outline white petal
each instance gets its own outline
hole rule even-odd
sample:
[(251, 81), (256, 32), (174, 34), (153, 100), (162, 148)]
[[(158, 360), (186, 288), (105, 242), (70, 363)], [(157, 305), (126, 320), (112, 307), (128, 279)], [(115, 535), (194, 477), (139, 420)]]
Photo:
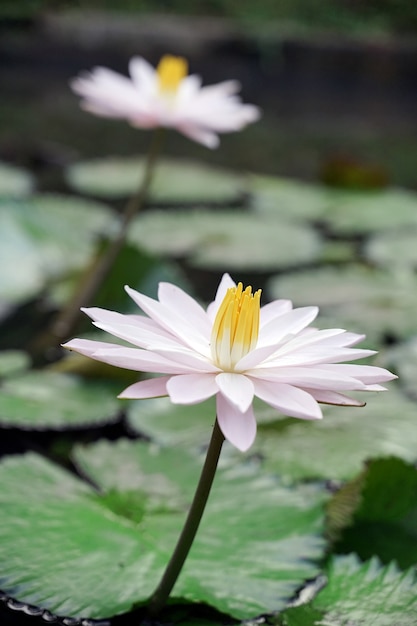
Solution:
[(171, 400), (174, 404), (195, 404), (201, 402), (218, 393), (218, 387), (216, 383), (214, 375), (206, 374), (190, 374), (188, 375), (180, 375), (171, 377), (166, 387)]
[(201, 328), (198, 318), (194, 318), (191, 314), (188, 322), (171, 311), (171, 310), (161, 303), (140, 293), (135, 290), (125, 286), (125, 290), (141, 309), (161, 326), (180, 339), (183, 344), (206, 353), (208, 349), (209, 338), (206, 333), (206, 328)]
[(283, 351), (279, 349), (271, 355), (271, 358), (267, 359), (263, 365), (270, 367), (296, 366), (325, 364), (327, 365), (339, 363), (343, 361), (349, 361), (363, 358), (374, 355), (375, 351), (371, 350), (334, 347), (307, 346), (306, 348), (299, 348), (293, 352)]
[(380, 367), (363, 365), (349, 364), (337, 364), (333, 365), (329, 364), (330, 365), (321, 365), (320, 369), (326, 372), (330, 370), (339, 374), (355, 378), (369, 385), (375, 383), (385, 382), (393, 380), (398, 377), (385, 369)]
[(254, 386), (251, 380), (242, 374), (232, 373), (221, 373), (216, 376), (217, 384), (221, 392), (228, 400), (232, 404), (238, 408), (241, 413), (247, 411), (253, 400), (254, 390)]
[(237, 362), (235, 368), (236, 371), (243, 372), (247, 370), (255, 367), (259, 365), (261, 368), (264, 363), (269, 367), (269, 362), (267, 359), (277, 351), (277, 346), (273, 345), (271, 346), (267, 346), (256, 348), (251, 351)]
[(196, 319), (200, 328), (205, 330), (205, 334), (210, 337), (212, 325), (208, 317), (206, 312), (200, 304), (180, 288), (170, 283), (160, 282), (158, 289), (158, 297), (159, 301), (176, 314), (185, 319), (188, 324), (194, 323)]
[(319, 402), (324, 404), (344, 406), (361, 407), (365, 406), (366, 403), (349, 397), (343, 394), (337, 392), (325, 390), (309, 389), (303, 389)]
[(135, 371), (139, 371), (168, 374), (181, 374), (195, 371), (191, 368), (171, 361), (158, 354), (152, 352), (148, 350), (143, 350), (136, 348), (122, 347), (118, 347), (110, 349), (100, 349), (88, 355), (92, 358), (113, 365)]
[(256, 434), (256, 422), (251, 405), (245, 413), (240, 412), (237, 407), (229, 403), (222, 394), (217, 394), (217, 417), (220, 429), (227, 440), (234, 446), (243, 452), (249, 449), (255, 440)]
[(213, 364), (212, 361), (190, 350), (185, 349), (181, 350), (172, 349), (164, 346), (155, 346), (151, 349), (156, 353), (159, 354), (173, 362), (183, 365), (188, 369), (203, 373), (217, 373), (220, 371), (218, 367)]
[(259, 367), (245, 372), (253, 378), (266, 380), (279, 383), (286, 383), (295, 386), (305, 388), (340, 390), (363, 390), (366, 385), (356, 378), (351, 377), (341, 372), (339, 374), (334, 368), (337, 366), (331, 366), (325, 370), (320, 367), (313, 366), (311, 367), (283, 367), (267, 368)]
[(289, 300), (285, 300), (281, 299), (269, 303), (261, 307), (260, 314), (260, 327), (266, 326), (266, 324), (287, 312), (292, 311), (292, 302)]
[(104, 349), (113, 349), (119, 347), (115, 344), (104, 342), (90, 340), (80, 339), (74, 339), (69, 341), (61, 346), (65, 348), (79, 353), (86, 356), (91, 357), (97, 350)]
[(272, 320), (260, 329), (258, 343), (258, 347), (269, 345), (277, 344), (285, 338), (298, 333), (311, 323), (316, 317), (318, 313), (318, 307), (301, 307), (290, 311)]
[(253, 380), (255, 388), (255, 395), (284, 414), (290, 416), (303, 419), (321, 419), (322, 415), (320, 407), (310, 393), (288, 384), (273, 383), (265, 380), (257, 379)]
[(162, 376), (164, 377), (153, 378), (135, 383), (126, 388), (118, 397), (122, 399), (144, 399), (165, 396), (167, 395), (166, 385), (171, 376)]
[(218, 135), (213, 132), (198, 126), (189, 124), (182, 124), (177, 127), (177, 130), (187, 137), (203, 145), (208, 148), (213, 149), (217, 148), (219, 146), (220, 142)]
[(214, 301), (210, 303), (207, 309), (207, 313), (210, 319), (214, 321), (219, 308), (225, 296), (228, 289), (232, 287), (236, 287), (236, 284), (230, 276), (229, 274), (225, 273), (222, 277), (217, 290)]

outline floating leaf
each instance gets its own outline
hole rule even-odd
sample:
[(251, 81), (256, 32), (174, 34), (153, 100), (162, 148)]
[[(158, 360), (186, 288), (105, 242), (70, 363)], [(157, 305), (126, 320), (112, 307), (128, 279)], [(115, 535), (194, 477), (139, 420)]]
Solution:
[(303, 219), (316, 220), (323, 215), (327, 206), (331, 203), (332, 193), (326, 187), (278, 177), (256, 175), (251, 177), (252, 206), (261, 213), (270, 214), (275, 217), (287, 219)]
[(34, 181), (32, 175), (24, 169), (1, 162), (0, 165), (0, 197), (14, 197), (16, 198), (29, 195), (34, 186)]
[[(79, 449), (76, 458), (77, 465), (102, 488), (100, 492), (35, 454), (10, 457), (0, 465), (0, 503), (2, 514), (0, 529), (0, 564), (3, 590), (23, 601), (43, 606), (59, 614), (99, 618), (129, 611), (135, 604), (145, 602), (156, 586), (169, 558), (181, 528), (201, 465), (182, 450), (169, 449), (159, 450), (142, 443), (122, 440), (116, 443), (102, 442), (85, 449)], [(244, 468), (218, 472), (201, 528), (183, 571), (174, 589), (172, 598), (205, 603), (241, 619), (281, 607), (305, 578), (317, 575), (317, 566), (312, 561), (322, 556), (323, 492), (312, 484), (290, 490), (283, 488), (270, 477), (257, 475)]]
[(350, 501), (352, 489), (357, 491), (357, 505), (350, 515), (344, 520), (340, 517), (337, 526), (339, 536), (334, 546), (334, 551), (341, 553), (356, 552), (364, 561), (376, 554), (384, 564), (394, 560), (403, 568), (409, 567), (417, 563), (417, 532), (415, 522), (417, 515), (417, 472), (414, 466), (396, 458), (374, 460), (369, 462), (359, 477), (343, 486), (329, 505), (330, 519), (334, 521), (335, 515), (347, 496)]
[[(245, 191), (245, 185), (241, 177), (231, 172), (207, 165), (202, 165), (186, 160), (165, 158), (158, 161), (151, 185), (149, 196), (151, 203), (168, 205), (217, 203), (228, 204), (241, 200)], [(145, 158), (112, 157), (78, 163), (69, 167), (66, 174), (68, 183), (79, 192), (97, 197), (113, 199), (129, 196), (137, 191), (144, 175), (145, 167)]]
[(324, 219), (333, 232), (342, 235), (349, 235), (364, 234), (404, 227), (417, 226), (417, 192), (393, 188), (392, 189), (362, 192), (343, 192), (335, 193), (333, 197), (333, 203), (329, 206)]
[(0, 202), (0, 297), (13, 302), (35, 295), (45, 285), (46, 281), (59, 276), (63, 273), (82, 267), (90, 255), (97, 238), (112, 228), (114, 220), (112, 212), (105, 206), (97, 203), (64, 196), (46, 194), (32, 197), (26, 200), (4, 200)]
[(416, 400), (417, 398), (417, 337), (412, 337), (409, 341), (398, 344), (386, 350), (382, 356), (383, 366), (388, 367), (392, 367), (398, 375), (402, 387), (409, 396)]
[(334, 479), (344, 479), (352, 477), (361, 469), (363, 462), (372, 457), (396, 455), (407, 461), (414, 462), (417, 457), (416, 404), (406, 399), (391, 383), (389, 391), (382, 393), (358, 394), (357, 397), (368, 401), (367, 407), (323, 407), (324, 419), (318, 422), (310, 422), (291, 419), (283, 423), (259, 425), (254, 451), (262, 456), (266, 470), (277, 472), (290, 480), (311, 478)]
[(0, 352), (0, 378), (7, 377), (13, 375), (17, 372), (21, 372), (28, 368), (30, 364), (30, 360), (28, 356), (25, 352), (17, 350), (4, 350)]
[(369, 344), (379, 345), (386, 336), (406, 337), (417, 331), (417, 278), (412, 274), (390, 273), (354, 265), (345, 267), (334, 268), (330, 267), (305, 271), (295, 274), (272, 278), (269, 283), (269, 294), (272, 299), (281, 298), (290, 298), (296, 306), (301, 306), (314, 304), (320, 306), (320, 313), (316, 324), (321, 327), (337, 327), (367, 335)]
[(16, 427), (28, 429), (60, 429), (89, 426), (113, 421), (117, 418), (122, 407), (116, 395), (120, 389), (120, 384), (107, 381), (84, 380), (76, 376), (57, 372), (39, 371), (30, 371), (4, 380), (1, 385), (0, 404), (0, 425), (8, 427)]
[[(415, 626), (417, 609), (417, 586), (414, 568), (406, 572), (400, 572), (394, 564), (383, 567), (376, 557), (362, 565), (355, 555), (336, 557), (331, 560), (328, 570), (328, 584), (309, 605), (290, 608), (281, 615), (280, 626), (360, 626), (364, 625), (381, 626)], [(316, 616), (307, 610), (317, 611)]]
[(406, 231), (401, 231), (395, 230), (373, 236), (367, 243), (364, 248), (364, 254), (369, 260), (378, 265), (389, 269), (395, 267), (400, 269), (403, 268), (417, 269), (417, 230), (410, 228)]
[(310, 229), (283, 221), (275, 217), (264, 216), (261, 220), (256, 213), (244, 211), (225, 211), (213, 213), (207, 210), (197, 211), (156, 211), (145, 213), (137, 219), (130, 234), (130, 240), (137, 243), (149, 252), (177, 257), (187, 257), (192, 265), (213, 269), (268, 270), (293, 266), (313, 261), (319, 257), (321, 249), (321, 241), (317, 234)]

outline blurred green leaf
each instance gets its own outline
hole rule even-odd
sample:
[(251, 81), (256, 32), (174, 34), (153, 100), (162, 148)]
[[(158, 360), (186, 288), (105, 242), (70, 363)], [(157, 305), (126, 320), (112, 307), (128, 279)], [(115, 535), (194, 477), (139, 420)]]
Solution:
[[(149, 194), (149, 200), (152, 204), (161, 205), (220, 203), (225, 205), (242, 200), (246, 186), (242, 177), (229, 171), (207, 165), (201, 165), (189, 160), (163, 158), (158, 161), (152, 181)], [(66, 177), (71, 187), (81, 193), (102, 198), (114, 199), (128, 197), (137, 191), (143, 178), (145, 167), (145, 158), (111, 157), (78, 163), (67, 168)]]
[[(62, 615), (104, 617), (128, 611), (135, 603), (144, 603), (158, 583), (181, 529), (200, 470), (200, 464), (181, 449), (160, 449), (138, 442), (120, 440), (116, 443), (104, 442), (76, 450), (75, 461), (80, 470), (101, 488), (99, 492), (35, 454), (10, 457), (0, 464), (0, 502), (2, 513), (0, 532), (0, 562), (3, 590), (23, 601), (46, 607)], [(281, 486), (272, 478), (241, 467), (218, 472), (200, 531), (171, 598), (204, 603), (240, 619), (281, 608), (303, 580), (316, 575), (318, 570), (314, 561), (322, 556), (324, 545), (322, 537), (324, 492), (314, 485), (307, 485), (291, 490)]]
[(116, 396), (120, 391), (120, 383), (105, 381), (86, 380), (74, 375), (49, 371), (30, 371), (5, 379), (0, 385), (0, 425), (4, 427), (13, 427), (38, 430), (49, 429), (62, 429), (89, 426), (111, 422), (118, 418), (122, 405)]
[(34, 185), (34, 180), (32, 175), (24, 169), (1, 162), (0, 163), (0, 198), (9, 197), (18, 198), (29, 195), (29, 193), (33, 191)]

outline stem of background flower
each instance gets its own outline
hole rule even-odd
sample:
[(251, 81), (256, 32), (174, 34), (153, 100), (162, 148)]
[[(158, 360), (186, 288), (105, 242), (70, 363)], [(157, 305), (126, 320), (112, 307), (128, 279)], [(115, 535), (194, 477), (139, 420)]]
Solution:
[(208, 498), (214, 478), (224, 438), (216, 419), (213, 430), (205, 461), (197, 488), (184, 526), (172, 556), (157, 588), (149, 600), (148, 612), (150, 617), (156, 616), (165, 605), (184, 564), (197, 532)]
[(41, 352), (45, 353), (47, 349), (55, 346), (70, 336), (74, 330), (80, 315), (80, 307), (89, 305), (105, 280), (125, 243), (128, 230), (133, 219), (143, 206), (152, 180), (156, 162), (160, 152), (163, 135), (163, 128), (158, 128), (154, 132), (145, 165), (144, 175), (137, 193), (130, 198), (121, 217), (119, 228), (114, 238), (105, 245), (103, 249), (99, 250), (82, 277), (73, 295), (45, 335), (37, 342), (33, 351), (35, 358)]

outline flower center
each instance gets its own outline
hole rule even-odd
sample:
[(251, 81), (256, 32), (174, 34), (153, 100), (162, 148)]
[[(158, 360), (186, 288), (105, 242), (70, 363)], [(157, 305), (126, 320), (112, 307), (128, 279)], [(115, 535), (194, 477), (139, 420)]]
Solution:
[(159, 83), (159, 87), (162, 92), (176, 92), (180, 83), (188, 74), (188, 64), (185, 58), (168, 55), (164, 55), (161, 59), (156, 69)]
[(232, 371), (239, 360), (253, 349), (257, 343), (259, 331), (260, 303), (261, 290), (259, 289), (253, 294), (250, 285), (243, 291), (243, 286), (240, 282), (236, 287), (229, 288), (220, 306), (215, 319), (212, 331), (211, 342), (212, 357), (217, 366), (224, 370)]

